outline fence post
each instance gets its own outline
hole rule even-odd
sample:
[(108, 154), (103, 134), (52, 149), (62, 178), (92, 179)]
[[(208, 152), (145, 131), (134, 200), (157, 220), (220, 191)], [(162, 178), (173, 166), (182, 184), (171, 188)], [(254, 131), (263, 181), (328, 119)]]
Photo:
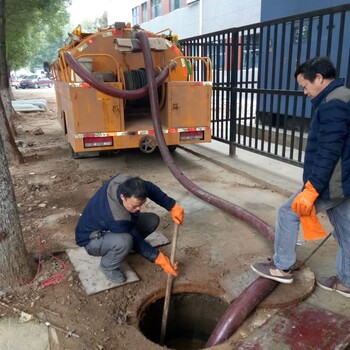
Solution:
[(237, 120), (237, 91), (236, 89), (237, 85), (238, 63), (239, 38), (239, 31), (233, 28), (232, 36), (232, 40), (231, 44), (232, 50), (231, 60), (230, 64), (231, 72), (230, 99), (231, 97), (230, 116), (230, 128), (229, 151), (229, 156), (234, 157), (236, 156), (236, 138), (237, 132), (236, 128)]

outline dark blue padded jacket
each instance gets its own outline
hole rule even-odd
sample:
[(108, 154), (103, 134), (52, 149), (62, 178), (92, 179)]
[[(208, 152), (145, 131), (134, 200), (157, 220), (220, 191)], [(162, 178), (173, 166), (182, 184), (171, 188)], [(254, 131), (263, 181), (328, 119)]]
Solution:
[[(118, 174), (105, 183), (94, 195), (87, 204), (79, 220), (75, 230), (76, 243), (80, 246), (85, 246), (90, 242), (89, 237), (92, 232), (97, 230), (104, 231), (109, 231), (115, 233), (128, 233), (132, 234), (134, 241), (134, 249), (144, 257), (152, 262), (156, 259), (159, 251), (151, 246), (139, 236), (137, 234), (134, 229), (134, 225), (137, 220), (139, 212), (135, 213), (131, 213), (126, 210), (123, 205), (117, 194), (119, 185), (132, 176), (125, 174)], [(152, 183), (144, 180), (147, 186), (148, 192), (148, 198), (169, 211), (174, 207), (175, 200), (163, 192), (159, 187)]]
[(339, 79), (333, 81), (319, 94), (312, 101), (315, 111), (310, 127), (305, 153), (303, 178), (304, 184), (309, 180), (319, 194), (319, 198), (324, 199), (334, 199), (348, 197), (350, 196), (350, 89), (343, 86), (343, 81)]

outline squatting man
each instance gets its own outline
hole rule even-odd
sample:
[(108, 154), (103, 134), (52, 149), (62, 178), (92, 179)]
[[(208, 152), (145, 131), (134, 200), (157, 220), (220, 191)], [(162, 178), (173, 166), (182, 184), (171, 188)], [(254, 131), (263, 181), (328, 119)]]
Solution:
[(314, 109), (314, 113), (310, 126), (306, 148), (303, 172), (303, 187), (293, 195), (279, 208), (275, 228), (275, 252), (271, 263), (257, 263), (252, 265), (252, 269), (261, 276), (283, 283), (293, 283), (293, 266), (296, 261), (296, 254), (295, 250), (300, 221), (303, 227), (304, 238), (306, 233), (313, 239), (321, 228), (315, 212), (325, 211), (334, 229), (332, 234), (339, 245), (335, 263), (337, 276), (316, 278), (319, 287), (325, 290), (338, 293), (345, 297), (350, 298), (350, 90), (344, 86), (344, 82), (340, 79), (336, 79), (336, 70), (332, 62), (326, 57), (315, 57), (302, 64), (297, 68), (294, 76), (306, 96), (310, 98)]
[(147, 212), (141, 212), (141, 208), (148, 198), (171, 213), (173, 221), (177, 224), (182, 224), (184, 217), (184, 210), (174, 199), (170, 197), (154, 184), (138, 177), (132, 177), (126, 174), (118, 174), (105, 183), (93, 196), (86, 206), (79, 220), (75, 230), (77, 244), (84, 247), (89, 255), (96, 256), (101, 256), (100, 269), (111, 282), (121, 283), (126, 280), (124, 273), (120, 270), (120, 266), (132, 249), (151, 262), (160, 265), (164, 271), (173, 275), (177, 276), (177, 264), (172, 265), (168, 257), (145, 241), (145, 238), (155, 231), (160, 221), (158, 214)]

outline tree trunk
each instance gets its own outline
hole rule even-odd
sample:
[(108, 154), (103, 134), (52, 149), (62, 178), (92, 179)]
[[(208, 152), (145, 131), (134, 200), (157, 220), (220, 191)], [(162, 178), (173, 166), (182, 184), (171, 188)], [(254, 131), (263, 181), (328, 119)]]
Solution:
[(23, 157), (18, 148), (15, 142), (14, 136), (11, 131), (10, 124), (6, 116), (2, 98), (0, 93), (0, 107), (3, 111), (0, 115), (0, 136), (2, 139), (3, 144), (3, 148), (9, 163), (12, 165), (15, 164), (23, 163)]
[(11, 100), (9, 92), (10, 87), (9, 82), (9, 75), (7, 62), (6, 55), (6, 37), (5, 32), (6, 28), (5, 7), (5, 0), (0, 0), (0, 89), (1, 107), (3, 111), (0, 116), (0, 133), (5, 147), (4, 148), (7, 159), (10, 164), (20, 163), (23, 162), (23, 156), (19, 151), (15, 142), (14, 137), (12, 133), (10, 123), (12, 111)]
[(17, 134), (14, 123), (14, 117), (16, 114), (11, 102), (13, 98), (13, 93), (12, 95), (11, 87), (1, 91), (2, 99), (3, 97), (3, 102), (7, 119), (9, 122), (11, 132), (13, 136), (16, 136)]
[[(9, 171), (8, 164), (4, 149), (4, 144), (0, 136), (0, 290), (4, 290), (10, 287), (16, 287), (33, 278), (35, 269), (35, 265), (27, 251), (24, 243), (20, 221), (14, 192), (11, 175)], [(0, 119), (5, 120), (5, 112), (0, 98)]]

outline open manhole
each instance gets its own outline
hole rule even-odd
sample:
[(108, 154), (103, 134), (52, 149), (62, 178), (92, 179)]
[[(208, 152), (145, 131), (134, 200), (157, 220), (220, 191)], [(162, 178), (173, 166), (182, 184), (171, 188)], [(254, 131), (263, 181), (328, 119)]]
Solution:
[[(219, 320), (230, 304), (221, 299), (207, 294), (197, 293), (178, 293), (171, 296), (168, 315), (167, 329), (164, 340), (164, 345), (168, 348), (178, 350), (203, 349), (206, 343)], [(142, 333), (150, 340), (155, 343), (160, 343), (160, 339), (164, 302), (164, 297), (157, 300), (144, 308), (140, 315), (139, 323), (139, 327)]]

